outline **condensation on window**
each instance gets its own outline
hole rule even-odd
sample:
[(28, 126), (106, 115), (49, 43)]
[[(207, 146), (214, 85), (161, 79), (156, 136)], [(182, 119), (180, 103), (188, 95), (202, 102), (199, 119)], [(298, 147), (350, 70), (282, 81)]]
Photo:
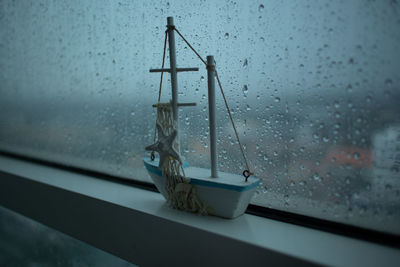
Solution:
[[(214, 54), (218, 71), (251, 166), (262, 182), (252, 203), (259, 205), (399, 234), (400, 230), (400, 119), (400, 53), (400, 8), (397, 1), (358, 1), (121, 1), (117, 2), (99, 1), (0, 1), (0, 149), (6, 150), (135, 179), (148, 179), (141, 162), (145, 146), (153, 142), (155, 111), (151, 105), (157, 101), (160, 74), (149, 73), (148, 69), (161, 67), (166, 16), (174, 16), (176, 25), (203, 57)], [(185, 107), (180, 110), (181, 150), (188, 164), (209, 168), (207, 87), (206, 70), (187, 45), (176, 37), (178, 67), (200, 67), (199, 72), (178, 74), (180, 102), (197, 102), (197, 107)], [(222, 171), (240, 174), (245, 167), (221, 97), (217, 97), (218, 168)], [(166, 74), (161, 101), (168, 101), (170, 97), (170, 80)]]

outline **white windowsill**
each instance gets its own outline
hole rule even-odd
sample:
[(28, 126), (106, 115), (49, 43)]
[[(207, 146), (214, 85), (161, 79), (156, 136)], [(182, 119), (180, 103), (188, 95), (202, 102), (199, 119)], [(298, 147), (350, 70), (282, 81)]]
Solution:
[(138, 265), (189, 266), (234, 265), (260, 266), (271, 265), (308, 265), (314, 263), (335, 266), (396, 266), (400, 261), (400, 252), (396, 249), (368, 242), (246, 214), (234, 220), (228, 220), (210, 216), (205, 217), (174, 210), (168, 207), (160, 194), (71, 172), (0, 156), (0, 205), (38, 221)]

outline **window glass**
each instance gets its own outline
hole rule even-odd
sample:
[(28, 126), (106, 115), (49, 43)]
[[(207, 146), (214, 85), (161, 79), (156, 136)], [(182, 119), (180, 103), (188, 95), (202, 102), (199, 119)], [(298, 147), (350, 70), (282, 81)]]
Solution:
[[(55, 161), (135, 179), (148, 179), (141, 162), (145, 146), (153, 142), (155, 112), (151, 105), (157, 101), (159, 74), (149, 73), (148, 69), (161, 67), (166, 16), (174, 16), (176, 25), (203, 57), (211, 54), (215, 56), (220, 77), (251, 165), (262, 183), (252, 203), (394, 233), (400, 233), (400, 77), (400, 30), (399, 4), (395, 1), (128, 1), (0, 1), (0, 148)], [(180, 102), (197, 102), (197, 107), (185, 107), (180, 110), (181, 146), (183, 155), (192, 166), (209, 167), (207, 89), (206, 69), (186, 45), (177, 38), (178, 67), (201, 67), (199, 72), (178, 74)], [(240, 174), (244, 167), (221, 96), (217, 97), (219, 170)], [(170, 101), (170, 80), (165, 76), (162, 101)]]
[(89, 245), (30, 219), (4, 208), (0, 206), (0, 265), (3, 266), (105, 266), (132, 267), (137, 266)]

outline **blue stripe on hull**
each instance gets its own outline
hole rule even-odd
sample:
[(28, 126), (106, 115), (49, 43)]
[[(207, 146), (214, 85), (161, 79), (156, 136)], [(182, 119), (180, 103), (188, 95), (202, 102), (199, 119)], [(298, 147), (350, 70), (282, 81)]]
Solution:
[[(186, 177), (191, 180), (190, 181), (191, 184), (201, 186), (219, 188), (240, 192), (242, 192), (250, 190), (258, 186), (260, 181), (261, 180), (258, 180), (254, 182), (247, 185), (240, 186), (236, 185), (226, 184), (213, 182), (211, 181), (201, 180), (194, 178)], [(150, 163), (149, 163), (144, 159), (143, 161), (145, 166), (148, 171), (149, 172), (157, 175), (158, 176), (162, 176), (162, 171), (157, 168), (159, 167)]]
[(203, 180), (199, 180), (194, 178), (191, 178), (191, 182), (189, 183), (196, 185), (210, 187), (220, 188), (234, 191), (241, 192), (247, 191), (252, 189), (258, 186), (259, 182), (260, 181), (255, 182), (245, 186), (241, 186), (226, 184), (212, 182)]
[(162, 176), (162, 171), (158, 169), (158, 167), (148, 163), (144, 160), (143, 161), (145, 166), (148, 171), (155, 174), (159, 176)]

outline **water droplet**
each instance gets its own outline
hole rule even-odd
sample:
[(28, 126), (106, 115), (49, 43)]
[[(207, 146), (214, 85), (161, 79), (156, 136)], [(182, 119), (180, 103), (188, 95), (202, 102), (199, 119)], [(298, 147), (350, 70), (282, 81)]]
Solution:
[(248, 86), (246, 85), (244, 85), (242, 89), (243, 93), (246, 94), (248, 93)]
[(335, 101), (334, 104), (334, 106), (336, 109), (340, 107), (340, 105), (338, 101)]
[(205, 78), (203, 77), (205, 76), (201, 76), (200, 79), (202, 81), (204, 81)]
[(248, 62), (247, 57), (244, 61), (243, 66), (245, 68), (247, 68), (248, 64)]
[(318, 173), (314, 173), (313, 178), (315, 181), (320, 181), (321, 179)]
[(353, 158), (356, 160), (359, 160), (360, 156), (358, 152), (354, 152), (353, 154)]
[(340, 112), (335, 112), (334, 115), (336, 119), (339, 119), (341, 116)]
[(372, 99), (371, 96), (368, 95), (365, 99), (367, 103), (370, 103)]
[(347, 89), (347, 92), (350, 93), (353, 91), (352, 86), (353, 85), (349, 84), (346, 89)]
[(314, 135), (313, 133), (313, 138), (315, 139), (319, 139), (319, 135), (315, 133)]
[(260, 4), (258, 8), (259, 12), (262, 12), (264, 9), (264, 5), (262, 4)]
[(324, 140), (322, 141), (326, 143), (329, 142), (329, 138), (330, 137), (324, 136), (322, 140)]
[(370, 191), (371, 189), (371, 184), (367, 183), (366, 188), (365, 186), (366, 190)]
[(392, 81), (390, 78), (388, 78), (385, 80), (385, 84), (388, 85), (392, 85), (393, 82)]
[(279, 97), (275, 97), (274, 101), (278, 103), (279, 101), (280, 103), (280, 98)]
[(392, 166), (390, 170), (391, 172), (396, 174), (399, 173), (400, 170), (398, 166)]
[(228, 39), (229, 37), (229, 33), (225, 33), (224, 37), (225, 35), (225, 39)]

